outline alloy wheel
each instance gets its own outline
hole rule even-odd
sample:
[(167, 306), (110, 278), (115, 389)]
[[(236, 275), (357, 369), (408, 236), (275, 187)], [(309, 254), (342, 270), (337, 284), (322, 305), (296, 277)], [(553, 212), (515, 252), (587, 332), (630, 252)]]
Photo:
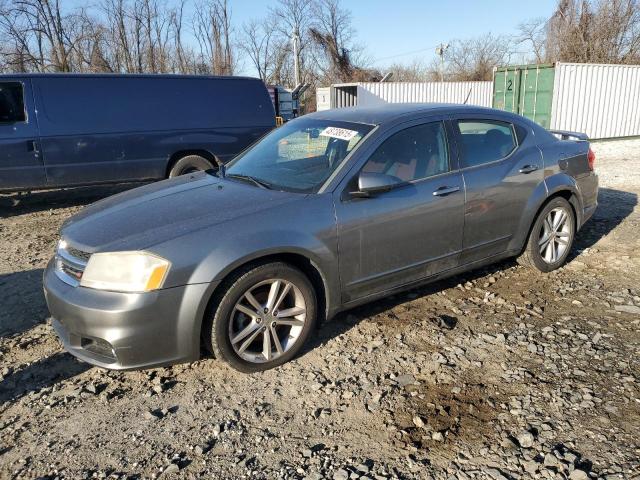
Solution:
[(307, 309), (301, 290), (292, 282), (282, 279), (269, 279), (258, 283), (247, 290), (236, 303), (232, 311), (229, 326), (229, 340), (236, 354), (245, 360), (254, 363), (261, 363), (273, 361), (291, 349), (299, 339), (305, 324)]
[(539, 242), (539, 249), (542, 259), (549, 264), (553, 264), (563, 257), (570, 243), (571, 228), (569, 211), (562, 207), (558, 207), (551, 210), (544, 219), (540, 233)]

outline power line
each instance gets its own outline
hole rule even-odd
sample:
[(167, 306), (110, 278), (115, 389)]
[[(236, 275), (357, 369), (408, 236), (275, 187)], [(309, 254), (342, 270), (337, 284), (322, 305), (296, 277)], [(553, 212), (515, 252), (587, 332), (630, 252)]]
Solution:
[(413, 51), (402, 53), (380, 58), (374, 59), (374, 62), (391, 59), (399, 57), (404, 56), (420, 53), (436, 48), (438, 46), (431, 46), (433, 47), (429, 47)]

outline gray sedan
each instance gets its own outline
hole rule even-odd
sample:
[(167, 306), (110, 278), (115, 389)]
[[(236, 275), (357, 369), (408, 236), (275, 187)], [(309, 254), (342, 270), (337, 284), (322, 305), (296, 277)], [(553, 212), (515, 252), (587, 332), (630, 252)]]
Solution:
[(471, 106), (398, 104), (371, 108), (342, 109), (308, 115), (285, 124), (218, 170), (191, 174), (131, 190), (95, 203), (65, 222), (55, 256), (43, 274), (46, 296), (55, 329), (68, 351), (91, 364), (114, 369), (145, 368), (199, 359), (202, 346), (240, 371), (252, 372), (275, 367), (295, 357), (321, 321), (351, 307), (421, 284), (512, 257), (544, 273), (559, 268), (566, 260), (576, 233), (596, 209), (598, 184), (593, 168), (594, 156), (584, 136), (566, 132), (552, 133), (517, 115)]

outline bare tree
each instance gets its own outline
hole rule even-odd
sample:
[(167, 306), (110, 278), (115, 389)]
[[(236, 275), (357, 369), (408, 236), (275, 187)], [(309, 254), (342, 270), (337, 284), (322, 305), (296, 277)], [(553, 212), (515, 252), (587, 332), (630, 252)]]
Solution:
[(199, 46), (201, 64), (207, 71), (217, 75), (232, 75), (235, 67), (235, 59), (232, 49), (232, 40), (231, 13), (226, 0), (209, 0), (196, 6), (196, 13), (193, 20), (193, 25), (195, 37)]
[(510, 46), (510, 41), (503, 37), (488, 34), (483, 36), (467, 40), (456, 40), (452, 41), (446, 55), (448, 66), (447, 79), (453, 81), (480, 81), (492, 79), (494, 67), (508, 63)]
[(283, 38), (288, 39), (296, 38), (298, 43), (298, 49), (294, 54), (295, 58), (293, 60), (298, 70), (293, 75), (299, 77), (303, 81), (308, 81), (310, 72), (306, 70), (305, 53), (310, 41), (309, 36), (309, 28), (311, 24), (311, 18), (312, 2), (308, 0), (278, 0), (278, 6), (271, 10), (271, 14), (277, 19), (276, 27)]
[(141, 73), (144, 69), (145, 65), (143, 47), (143, 39), (141, 13), (138, 5), (129, 3), (125, 0), (104, 0), (100, 5), (100, 9), (105, 19), (105, 34), (110, 49), (111, 63), (116, 71), (131, 73)]
[[(244, 25), (238, 43), (227, 0), (179, 0), (178, 4), (167, 0), (98, 0), (92, 5), (71, 7), (61, 0), (0, 0), (0, 71), (56, 71), (146, 73), (171, 72), (230, 75), (236, 71), (240, 50), (265, 82), (293, 86), (296, 78), (310, 83), (376, 79), (381, 77), (379, 72), (365, 68), (367, 64), (362, 49), (355, 44), (350, 11), (343, 9), (339, 0), (278, 0), (266, 19), (258, 19)], [(190, 2), (196, 2), (193, 18), (184, 18)], [(299, 49), (293, 53), (292, 37), (298, 38)]]
[(243, 25), (242, 35), (240, 45), (240, 49), (245, 53), (263, 81), (269, 83), (277, 76), (279, 60), (282, 54), (288, 54), (290, 51), (288, 42), (280, 37), (276, 29), (276, 20), (272, 15), (263, 20), (252, 20)]
[(314, 58), (317, 67), (321, 76), (330, 78), (340, 81), (349, 81), (353, 77), (356, 66), (352, 64), (350, 42), (353, 35), (353, 29), (351, 23), (351, 13), (347, 10), (341, 8), (338, 0), (318, 0), (312, 5), (313, 23), (309, 29), (310, 36), (318, 51)]
[(547, 57), (546, 46), (547, 19), (543, 18), (536, 18), (521, 23), (518, 27), (518, 33), (515, 38), (516, 42), (521, 45), (524, 45), (531, 49), (535, 63), (543, 63)]
[(407, 65), (398, 63), (393, 64), (384, 71), (393, 73), (392, 74), (391, 80), (399, 82), (413, 82), (436, 81), (440, 79), (439, 68), (439, 63), (435, 62), (435, 69), (431, 64), (427, 64), (416, 60)]
[(180, 4), (172, 11), (170, 13), (170, 27), (172, 32), (173, 42), (173, 50), (175, 53), (175, 63), (173, 67), (173, 71), (179, 72), (184, 74), (192, 72), (194, 68), (194, 63), (188, 59), (193, 55), (191, 49), (184, 44), (183, 33), (184, 23), (183, 18), (184, 14), (185, 0), (181, 0)]
[(82, 16), (72, 13), (66, 15), (62, 12), (59, 0), (16, 0), (3, 4), (0, 19), (0, 32), (2, 36), (8, 39), (3, 47), (2, 55), (6, 64), (11, 68), (22, 71), (53, 71), (68, 72), (76, 69), (72, 57), (85, 31)]
[(640, 5), (638, 0), (600, 0), (594, 1), (580, 0), (560, 0), (555, 12), (548, 21), (546, 35), (546, 61), (557, 61), (631, 64), (640, 62)]

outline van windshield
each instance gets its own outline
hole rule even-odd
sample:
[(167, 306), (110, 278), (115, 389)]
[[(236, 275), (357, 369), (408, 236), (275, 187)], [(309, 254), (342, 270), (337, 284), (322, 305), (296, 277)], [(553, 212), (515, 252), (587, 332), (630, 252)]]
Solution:
[(299, 118), (277, 128), (248, 150), (229, 163), (226, 169), (226, 176), (231, 179), (249, 180), (256, 184), (279, 190), (306, 193), (315, 193), (373, 127), (365, 124)]

